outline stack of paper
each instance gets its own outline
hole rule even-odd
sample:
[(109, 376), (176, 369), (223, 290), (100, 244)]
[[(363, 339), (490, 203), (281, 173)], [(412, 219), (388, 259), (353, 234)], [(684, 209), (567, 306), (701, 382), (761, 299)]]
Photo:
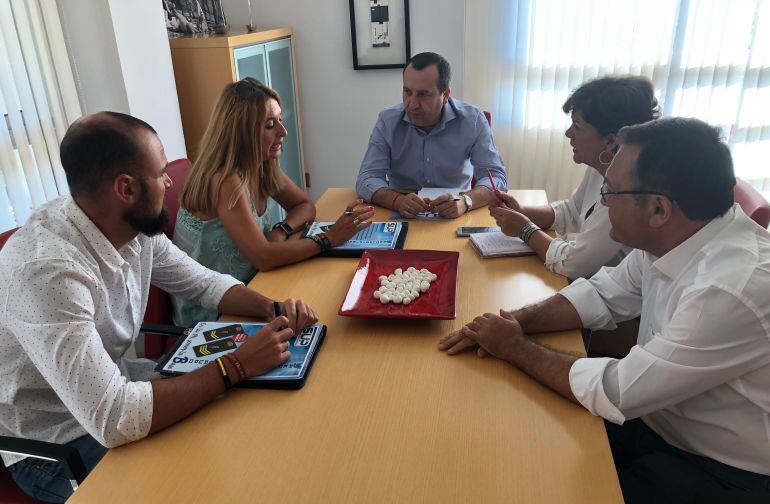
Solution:
[(534, 255), (535, 253), (530, 247), (517, 237), (511, 237), (506, 235), (501, 232), (493, 232), (489, 233), (480, 233), (472, 234), (470, 238), (471, 243), (480, 255), (484, 258), (507, 256), (515, 256)]

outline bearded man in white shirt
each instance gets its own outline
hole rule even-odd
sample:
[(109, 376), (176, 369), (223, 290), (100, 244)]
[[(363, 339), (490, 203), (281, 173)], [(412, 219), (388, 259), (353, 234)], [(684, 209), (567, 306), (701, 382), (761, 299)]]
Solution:
[[(301, 301), (289, 300), (279, 303), (249, 289), (234, 278), (206, 269), (175, 247), (163, 233), (169, 220), (164, 205), (165, 190), (171, 186), (164, 149), (155, 131), (143, 121), (124, 114), (104, 112), (82, 118), (71, 125), (61, 143), (61, 158), (71, 194), (42, 205), (0, 251), (0, 376), (0, 435), (55, 442), (77, 448), (89, 472), (109, 448), (146, 437), (192, 414), (245, 376), (261, 375), (289, 358), (287, 341), (294, 332), (318, 321), (315, 312)], [(234, 361), (223, 360), (227, 377), (214, 362), (188, 375), (162, 380), (152, 371), (155, 362), (145, 359), (125, 359), (124, 354), (135, 342), (146, 306), (150, 281), (164, 290), (221, 312), (274, 319), (234, 352)], [(2, 458), (20, 488), (39, 500), (62, 503), (73, 491), (61, 465), (4, 453)], [(235, 368), (240, 361), (244, 374)], [(274, 317), (278, 308), (283, 315)]]
[[(708, 493), (741, 490), (764, 494), (770, 490), (770, 297), (770, 234), (748, 218), (733, 201), (734, 174), (729, 149), (720, 141), (718, 130), (696, 119), (669, 118), (620, 130), (621, 148), (607, 171), (601, 202), (609, 208), (612, 238), (635, 249), (616, 268), (605, 267), (588, 280), (580, 279), (545, 301), (516, 310), (482, 315), (441, 340), (438, 347), (453, 355), (467, 348), (475, 348), (479, 356), (493, 355), (509, 362), (564, 397), (604, 418), (625, 502), (690, 502)], [(526, 334), (575, 328), (613, 329), (618, 322), (642, 316), (637, 344), (625, 359), (582, 358), (542, 346)]]

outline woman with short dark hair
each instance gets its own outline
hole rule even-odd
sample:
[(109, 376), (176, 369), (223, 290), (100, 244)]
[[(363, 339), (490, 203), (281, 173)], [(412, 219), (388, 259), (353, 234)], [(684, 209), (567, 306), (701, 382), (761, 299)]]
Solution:
[[(628, 252), (628, 248), (612, 240), (609, 235), (610, 225), (607, 208), (600, 204), (600, 191), (605, 174), (617, 148), (617, 133), (624, 126), (643, 123), (659, 117), (658, 105), (654, 95), (654, 87), (649, 79), (637, 76), (618, 77), (608, 76), (584, 83), (572, 93), (563, 106), (564, 113), (571, 113), (572, 123), (565, 133), (572, 147), (574, 162), (588, 166), (582, 181), (570, 198), (544, 206), (522, 206), (512, 197), (502, 193), (500, 197), (508, 208), (490, 207), (490, 212), (506, 235), (522, 237), (543, 260), (550, 270), (571, 278), (590, 277), (603, 266), (616, 266)], [(554, 229), (559, 236), (552, 238), (540, 229)]]

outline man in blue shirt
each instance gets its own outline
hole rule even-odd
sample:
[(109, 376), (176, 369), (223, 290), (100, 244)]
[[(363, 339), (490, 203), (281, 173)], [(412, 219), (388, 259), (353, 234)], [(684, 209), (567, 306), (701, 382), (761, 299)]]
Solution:
[[(396, 210), (404, 217), (411, 218), (423, 211), (433, 211), (446, 218), (455, 218), (473, 209), (485, 206), (496, 199), (487, 172), (491, 174), (496, 189), (507, 192), (507, 177), (505, 169), (493, 141), (491, 129), (483, 113), (478, 107), (450, 98), (450, 65), (444, 58), (435, 53), (425, 52), (411, 58), (403, 73), (403, 103), (386, 108), (380, 113), (362, 163), (356, 185), (357, 193), (367, 201)], [(419, 189), (426, 187), (457, 189), (427, 202), (413, 193), (403, 194), (392, 189)], [(474, 180), (476, 186), (462, 194), (458, 191), (470, 189)]]

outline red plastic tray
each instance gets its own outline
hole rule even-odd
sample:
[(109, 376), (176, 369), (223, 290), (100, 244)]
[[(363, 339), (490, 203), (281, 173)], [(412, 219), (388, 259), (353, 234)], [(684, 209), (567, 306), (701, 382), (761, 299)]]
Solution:
[[(455, 304), (459, 252), (427, 250), (390, 250), (388, 251), (365, 251), (360, 260), (347, 294), (339, 310), (338, 315), (364, 317), (426, 319), (454, 319), (456, 315)], [(437, 280), (433, 282), (427, 292), (408, 305), (390, 303), (383, 304), (373, 296), (373, 292), (380, 287), (379, 276), (392, 274), (397, 267), (406, 270), (410, 265), (418, 269), (426, 268), (438, 276)]]

